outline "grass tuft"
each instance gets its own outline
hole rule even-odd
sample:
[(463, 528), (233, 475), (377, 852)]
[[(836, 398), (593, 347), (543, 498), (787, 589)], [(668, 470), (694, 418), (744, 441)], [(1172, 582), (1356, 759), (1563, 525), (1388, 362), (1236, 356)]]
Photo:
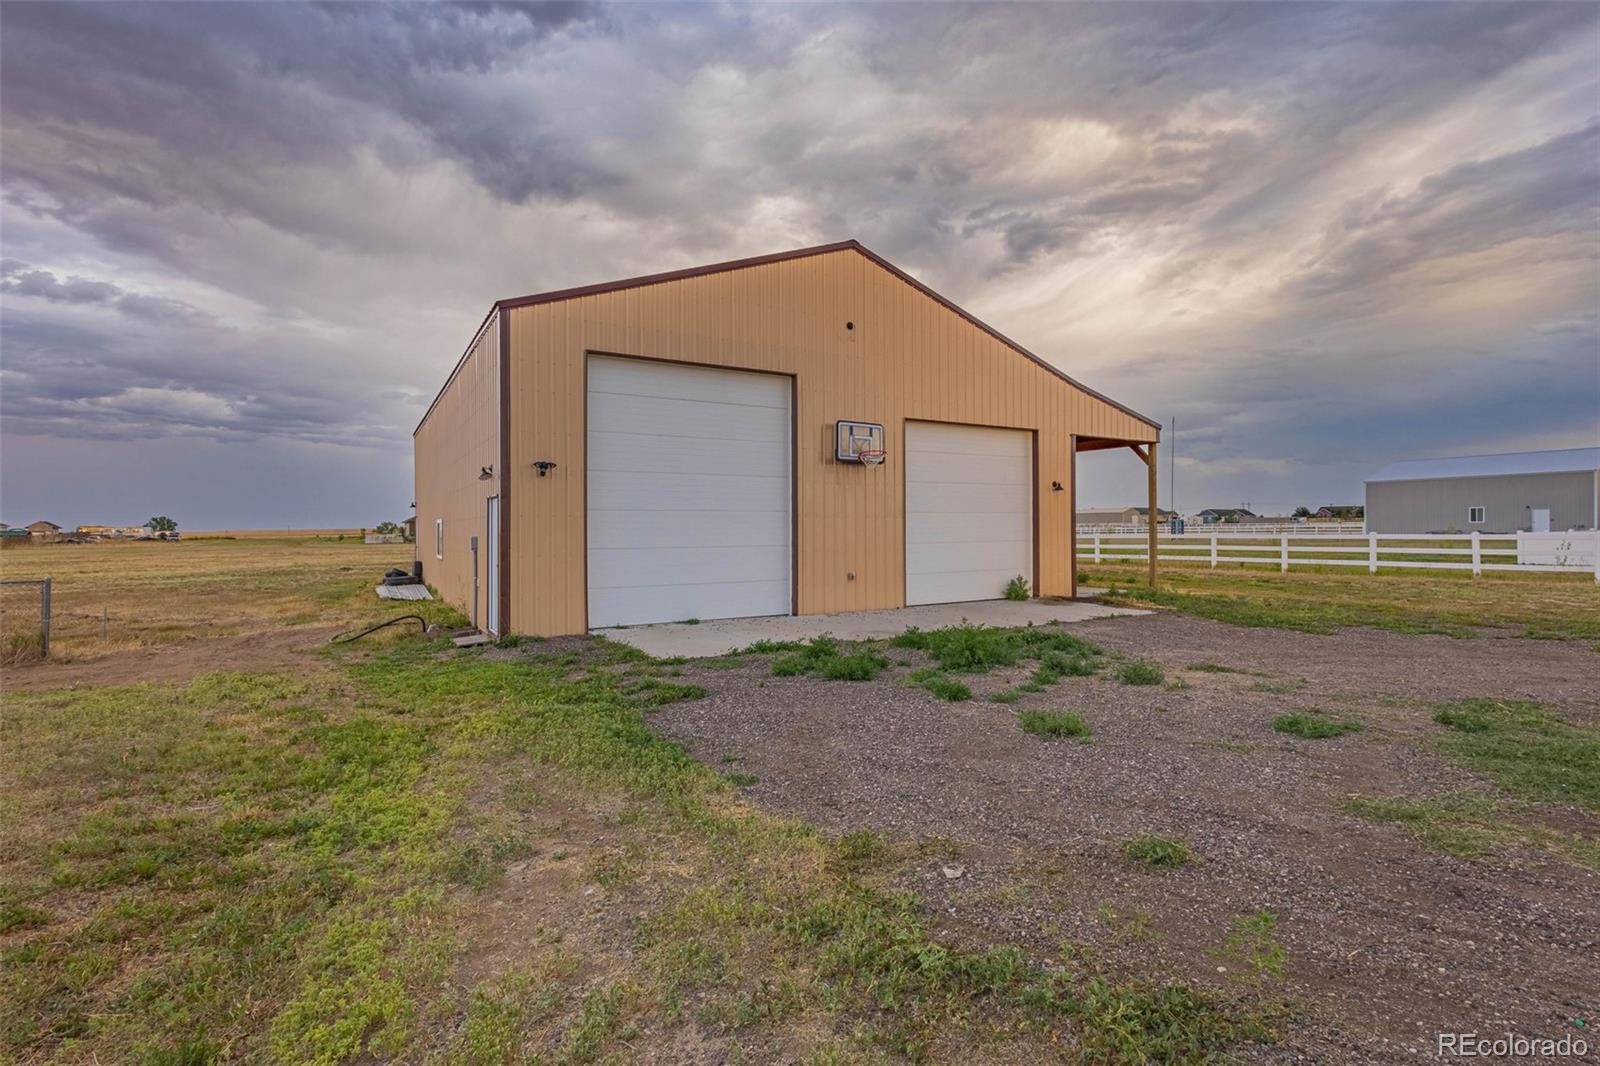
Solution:
[(959, 702), (969, 700), (972, 694), (970, 688), (963, 682), (946, 676), (938, 670), (925, 668), (908, 675), (908, 682), (922, 687), (940, 699), (953, 702)]
[(1175, 839), (1151, 835), (1144, 835), (1124, 841), (1121, 846), (1123, 854), (1129, 859), (1152, 866), (1172, 868), (1184, 865), (1192, 858), (1192, 851), (1182, 842)]
[(1298, 712), (1283, 714), (1273, 719), (1272, 727), (1275, 731), (1305, 739), (1328, 739), (1360, 731), (1364, 728), (1360, 722), (1345, 720), (1335, 720), (1316, 710), (1312, 709), (1304, 713)]
[(1116, 678), (1124, 684), (1133, 685), (1160, 685), (1165, 679), (1165, 674), (1160, 664), (1149, 659), (1137, 659), (1121, 664), (1116, 671)]
[(1287, 957), (1286, 951), (1276, 937), (1277, 918), (1271, 911), (1262, 910), (1235, 916), (1224, 944), (1222, 955), (1243, 960), (1258, 977), (1270, 976), (1279, 977), (1283, 974)]
[[(772, 671), (774, 676), (796, 676), (807, 675), (830, 680), (870, 681), (889, 665), (886, 658), (870, 650), (847, 654), (842, 651), (839, 642), (830, 636), (822, 635), (802, 644), (788, 645), (789, 650), (774, 661)], [(752, 645), (752, 650), (757, 650), (760, 645)]]
[(1090, 728), (1080, 715), (1074, 712), (1042, 710), (1023, 710), (1018, 716), (1021, 727), (1025, 732), (1048, 739), (1072, 738), (1086, 744), (1091, 734)]

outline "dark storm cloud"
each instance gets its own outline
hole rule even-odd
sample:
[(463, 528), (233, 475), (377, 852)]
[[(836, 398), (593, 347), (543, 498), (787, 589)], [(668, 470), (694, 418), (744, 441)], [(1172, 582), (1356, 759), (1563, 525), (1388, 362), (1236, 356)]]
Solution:
[(0, 291), (40, 298), (54, 303), (107, 306), (137, 318), (157, 320), (171, 320), (207, 316), (197, 309), (179, 300), (163, 297), (127, 292), (114, 283), (75, 276), (61, 279), (48, 271), (29, 268), (27, 264), (15, 259), (0, 260)]
[[(1235, 492), (1235, 484), (1344, 479), (1374, 451), (1475, 449), (1547, 435), (1594, 435), (1600, 392), (1595, 279), (1600, 140), (1594, 6), (1563, 4), (932, 5), (104, 4), (0, 5), (0, 191), (6, 227), (0, 306), (5, 432), (84, 440), (203, 439), (242, 449), (241, 470), (291, 441), (362, 456), (388, 495), (407, 493), (408, 431), (490, 298), (856, 235), (1037, 350), (1136, 407), (1185, 421), (1194, 492)], [(1495, 396), (1517, 411), (1484, 419)], [(7, 464), (8, 494), (28, 476)]]

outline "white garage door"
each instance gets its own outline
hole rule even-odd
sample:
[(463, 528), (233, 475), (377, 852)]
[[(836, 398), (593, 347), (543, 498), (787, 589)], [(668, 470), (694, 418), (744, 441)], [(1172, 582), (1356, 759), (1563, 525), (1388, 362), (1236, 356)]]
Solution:
[(906, 425), (906, 514), (907, 604), (921, 604), (993, 599), (1003, 596), (1006, 584), (1019, 574), (1033, 581), (1032, 510), (1032, 441), (1029, 432), (910, 421)]
[(784, 376), (595, 356), (588, 363), (587, 478), (588, 602), (590, 627), (791, 613), (791, 383)]

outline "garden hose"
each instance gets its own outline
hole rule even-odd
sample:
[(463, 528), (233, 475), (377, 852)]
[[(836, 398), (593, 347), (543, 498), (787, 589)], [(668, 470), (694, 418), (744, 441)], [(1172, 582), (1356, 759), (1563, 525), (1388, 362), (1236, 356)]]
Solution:
[(329, 644), (339, 644), (352, 642), (379, 630), (398, 623), (410, 620), (416, 620), (419, 624), (421, 634), (426, 636), (427, 622), (422, 616), (414, 614), (408, 614), (382, 622), (354, 635), (342, 636), (332, 639)]

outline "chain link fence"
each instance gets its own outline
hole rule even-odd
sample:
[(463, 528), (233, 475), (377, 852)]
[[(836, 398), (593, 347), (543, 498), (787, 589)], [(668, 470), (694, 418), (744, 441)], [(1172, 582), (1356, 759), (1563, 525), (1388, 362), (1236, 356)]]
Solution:
[(0, 580), (0, 665), (12, 666), (49, 657), (52, 607), (52, 583), (50, 577), (36, 580)]

